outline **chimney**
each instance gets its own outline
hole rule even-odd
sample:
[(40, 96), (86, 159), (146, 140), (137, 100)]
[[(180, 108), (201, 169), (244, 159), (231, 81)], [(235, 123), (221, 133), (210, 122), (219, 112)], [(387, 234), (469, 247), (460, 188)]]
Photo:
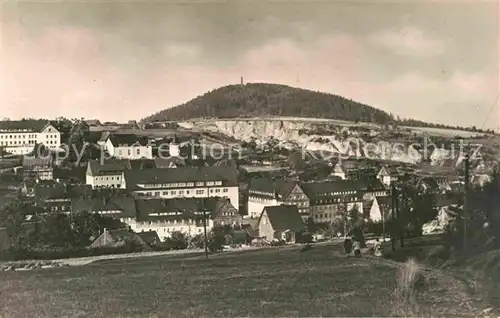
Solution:
[(244, 84), (243, 77), (241, 77), (241, 84), (243, 87)]

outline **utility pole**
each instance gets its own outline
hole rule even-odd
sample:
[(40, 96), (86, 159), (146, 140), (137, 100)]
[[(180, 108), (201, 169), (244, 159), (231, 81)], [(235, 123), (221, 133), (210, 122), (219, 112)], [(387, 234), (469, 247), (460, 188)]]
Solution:
[(391, 242), (392, 250), (394, 251), (396, 250), (395, 243), (395, 233), (394, 235), (395, 229), (395, 217), (397, 201), (397, 193), (396, 188), (394, 184), (392, 184), (391, 187), (391, 198), (392, 196), (391, 213), (392, 218), (391, 227)]
[(396, 207), (397, 215), (398, 229), (400, 240), (400, 247), (404, 248), (404, 236), (401, 221), (401, 210), (399, 204), (399, 197), (401, 194), (401, 197), (404, 201), (403, 193), (399, 193), (398, 191), (396, 198)]
[(208, 261), (208, 246), (207, 227), (207, 222), (206, 211), (205, 202), (205, 198), (202, 198), (203, 206), (203, 218), (204, 234), (204, 238), (205, 256)]
[(464, 203), (464, 218), (463, 222), (464, 230), (464, 240), (463, 244), (464, 254), (466, 254), (467, 250), (467, 234), (468, 212), (468, 206), (469, 184), (469, 173), (470, 165), (469, 154), (465, 154), (465, 180), (464, 188), (465, 186)]

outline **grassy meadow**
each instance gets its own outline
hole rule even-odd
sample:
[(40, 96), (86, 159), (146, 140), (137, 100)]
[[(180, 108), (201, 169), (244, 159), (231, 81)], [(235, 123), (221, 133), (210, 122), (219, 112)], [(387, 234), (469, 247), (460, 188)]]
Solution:
[(367, 257), (360, 258), (346, 257), (339, 252), (340, 246), (315, 246), (309, 251), (301, 253), (298, 248), (267, 249), (212, 255), (208, 261), (201, 255), (178, 255), (102, 261), (79, 267), (67, 267), (32, 271), (0, 272), (0, 317), (211, 317), (234, 316), (238, 317), (291, 316), (389, 316), (393, 315), (416, 316), (468, 316), (477, 311), (469, 300), (464, 284), (444, 274), (421, 271), (414, 263), (409, 270), (400, 264), (386, 260)]

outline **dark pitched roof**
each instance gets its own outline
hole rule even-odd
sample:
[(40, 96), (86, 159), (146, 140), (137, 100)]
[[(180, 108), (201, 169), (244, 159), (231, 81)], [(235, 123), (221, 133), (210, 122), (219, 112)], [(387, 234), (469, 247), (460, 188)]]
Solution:
[(120, 196), (115, 197), (105, 198), (106, 197), (83, 198), (76, 198), (71, 200), (72, 208), (72, 212), (76, 213), (85, 211), (90, 212), (115, 211), (120, 211), (120, 213), (114, 214), (111, 216), (121, 218), (136, 218), (136, 211), (134, 198), (130, 197)]
[(101, 122), (99, 120), (95, 119), (91, 119), (89, 120), (85, 120), (85, 123), (90, 126), (100, 126), (101, 124)]
[(271, 206), (265, 207), (263, 213), (266, 213), (272, 226), (275, 231), (283, 231), (288, 230), (297, 231), (301, 231), (305, 230), (305, 226), (299, 213), (296, 205), (281, 205), (279, 206)]
[(72, 180), (78, 182), (85, 183), (85, 179), (86, 169), (85, 167), (72, 167), (71, 169), (67, 169), (58, 167), (55, 167), (53, 171), (53, 178), (55, 179), (68, 180)]
[(148, 169), (155, 168), (155, 161), (152, 159), (146, 159), (142, 158), (144, 159), (130, 160), (129, 161), (130, 169), (135, 170)]
[(351, 195), (352, 196), (356, 196), (363, 189), (360, 189), (360, 184), (359, 180), (340, 180), (336, 181), (314, 182), (307, 183), (303, 183), (301, 186), (304, 192), (310, 200), (314, 201), (320, 199), (324, 199), (342, 197)]
[(90, 185), (80, 184), (70, 185), (68, 184), (55, 182), (51, 180), (49, 181), (42, 181), (42, 180), (34, 184), (34, 191), (35, 199), (37, 203), (41, 203), (47, 200), (56, 199), (67, 199), (81, 197), (87, 197), (91, 195), (92, 189)]
[(250, 180), (248, 188), (249, 192), (257, 195), (259, 194), (255, 192), (263, 193), (266, 195), (273, 195), (277, 194), (279, 198), (285, 199), (299, 182), (279, 179), (274, 180), (269, 178), (254, 178)]
[(131, 170), (125, 171), (125, 176), (128, 189), (132, 190), (143, 189), (138, 187), (138, 184), (161, 184), (181, 182), (190, 182), (203, 181), (207, 182), (212, 181), (222, 181), (223, 186), (236, 186), (237, 182), (231, 177), (231, 172), (226, 169), (219, 167), (216, 168), (212, 167), (192, 168), (194, 167), (182, 167), (178, 168), (174, 168), (137, 170)]
[[(100, 235), (91, 245), (92, 248), (105, 246), (108, 245), (117, 246), (122, 244), (126, 241), (133, 241), (142, 246), (146, 248), (148, 246), (137, 233), (131, 232), (127, 229), (119, 229), (117, 230), (108, 230)], [(111, 240), (102, 240), (106, 235)]]
[(149, 245), (154, 244), (160, 241), (160, 239), (157, 232), (155, 231), (148, 231), (144, 232), (138, 232), (137, 234), (145, 243)]
[(131, 169), (131, 165), (129, 160), (121, 159), (110, 159), (102, 162), (102, 163), (98, 160), (91, 160), (88, 164), (91, 175), (95, 176), (114, 175), (123, 171)]
[(248, 233), (248, 235), (252, 238), (258, 237), (258, 230), (254, 229), (250, 224), (242, 224), (241, 227), (242, 230)]
[(137, 221), (162, 220), (193, 220), (202, 217), (202, 213), (204, 208), (204, 198), (183, 198), (181, 199), (142, 199), (136, 200), (137, 216)]
[(185, 162), (184, 159), (177, 157), (170, 157), (168, 158), (155, 158), (154, 161), (154, 166), (157, 168), (171, 168), (173, 164), (177, 167), (181, 166), (185, 166)]
[(102, 131), (99, 141), (105, 142), (109, 137), (111, 133), (108, 131), (104, 131), (103, 133)]
[(51, 126), (57, 127), (54, 121), (43, 120), (27, 119), (28, 120), (6, 121), (0, 121), (0, 130), (18, 130), (22, 131), (23, 130), (35, 132), (40, 132), (44, 130), (48, 125), (53, 125)]
[(230, 201), (230, 199), (226, 198), (213, 197), (211, 198), (205, 199), (205, 208), (209, 211), (212, 218), (214, 218), (223, 215), (223, 213), (226, 213), (226, 215), (230, 215), (227, 213), (233, 213), (237, 216), (239, 214), (237, 209), (234, 207)]
[(65, 184), (57, 183), (36, 183), (34, 189), (35, 199), (37, 203), (41, 203), (47, 200), (54, 199), (63, 199), (68, 198), (69, 194), (68, 190)]
[(421, 179), (421, 183), (432, 189), (436, 189), (440, 187), (439, 186), (434, 178), (430, 177), (426, 177)]
[(111, 134), (109, 137), (113, 146), (117, 147), (118, 146), (128, 146), (139, 145), (144, 146), (148, 145), (148, 138), (145, 136), (138, 136), (134, 134)]

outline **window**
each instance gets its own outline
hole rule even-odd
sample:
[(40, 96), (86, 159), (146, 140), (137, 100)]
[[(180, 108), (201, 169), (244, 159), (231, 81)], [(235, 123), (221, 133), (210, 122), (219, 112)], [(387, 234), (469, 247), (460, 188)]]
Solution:
[(136, 153), (138, 155), (140, 155), (140, 148), (137, 148)]
[(215, 189), (215, 192), (218, 193), (220, 192), (220, 189)]
[(176, 195), (176, 191), (171, 191), (171, 195)]
[(179, 195), (183, 195), (184, 193), (183, 189), (182, 191), (181, 189), (179, 192)]
[(196, 190), (196, 194), (199, 195), (203, 194), (204, 192), (204, 190)]
[(131, 153), (131, 149), (128, 149), (128, 154), (130, 157)]

